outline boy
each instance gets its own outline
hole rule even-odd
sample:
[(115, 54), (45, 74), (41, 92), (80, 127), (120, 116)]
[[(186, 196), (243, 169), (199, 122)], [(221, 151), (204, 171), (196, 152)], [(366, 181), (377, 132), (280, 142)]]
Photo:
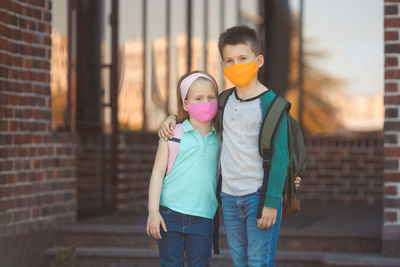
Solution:
[[(245, 26), (237, 26), (229, 29), (220, 35), (218, 44), (225, 76), (236, 86), (226, 102), (221, 123), (223, 146), (221, 153), (221, 163), (222, 185), (220, 194), (225, 225), (230, 253), (234, 262), (235, 266), (273, 266), (282, 212), (282, 193), (287, 171), (287, 167), (289, 160), (287, 138), (287, 114), (284, 115), (277, 129), (273, 142), (273, 154), (269, 176), (268, 185), (261, 218), (256, 217), (258, 204), (260, 200), (260, 190), (264, 177), (263, 162), (258, 150), (259, 134), (262, 121), (262, 115), (260, 97), (266, 93), (272, 98), (276, 95), (257, 80), (258, 70), (264, 62), (257, 33), (252, 29)], [(162, 126), (159, 134), (163, 137), (172, 136), (171, 128), (175, 122), (174, 117), (169, 117)], [(296, 178), (296, 187), (298, 187), (301, 178)]]

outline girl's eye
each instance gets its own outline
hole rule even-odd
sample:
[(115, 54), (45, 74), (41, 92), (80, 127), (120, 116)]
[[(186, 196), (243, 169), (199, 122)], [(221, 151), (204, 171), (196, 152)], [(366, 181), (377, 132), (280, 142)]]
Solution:
[(196, 98), (194, 99), (198, 101), (202, 99), (200, 97), (196, 97)]

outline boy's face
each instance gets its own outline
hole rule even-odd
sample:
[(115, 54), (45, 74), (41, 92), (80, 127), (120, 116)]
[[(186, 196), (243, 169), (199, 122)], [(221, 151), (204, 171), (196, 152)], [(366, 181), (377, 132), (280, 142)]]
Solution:
[(227, 67), (231, 66), (235, 64), (239, 64), (248, 63), (256, 60), (258, 68), (259, 68), (263, 65), (264, 61), (264, 59), (262, 55), (256, 55), (252, 49), (251, 50), (251, 45), (247, 43), (231, 45), (226, 45), (222, 50), (222, 67)]

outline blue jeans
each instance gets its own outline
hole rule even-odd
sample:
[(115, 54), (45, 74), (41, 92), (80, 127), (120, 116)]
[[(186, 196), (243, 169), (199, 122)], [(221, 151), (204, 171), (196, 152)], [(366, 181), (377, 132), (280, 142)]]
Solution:
[(211, 219), (183, 214), (172, 210), (166, 207), (160, 206), (160, 213), (166, 223), (167, 231), (165, 233), (161, 227), (161, 231), (162, 239), (158, 241), (159, 247), (160, 263), (162, 267), (184, 267), (184, 254), (186, 254), (189, 267), (206, 267), (210, 266), (210, 262), (213, 236), (213, 220)]
[(249, 267), (274, 266), (273, 259), (275, 255), (281, 219), (282, 199), (277, 215), (276, 223), (271, 227), (264, 229), (257, 228), (256, 214), (260, 196), (259, 192), (237, 197), (221, 192), (222, 207), (230, 254), (236, 267)]

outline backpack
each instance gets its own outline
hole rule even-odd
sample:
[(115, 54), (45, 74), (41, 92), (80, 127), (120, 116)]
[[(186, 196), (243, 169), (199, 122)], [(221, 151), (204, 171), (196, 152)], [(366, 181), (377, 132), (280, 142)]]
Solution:
[[(287, 123), (288, 143), (289, 161), (287, 174), (283, 191), (283, 199), (282, 218), (289, 214), (298, 212), (300, 209), (300, 199), (299, 194), (294, 184), (295, 178), (303, 173), (306, 167), (306, 160), (304, 140), (301, 130), (297, 122), (289, 113), (291, 105), (288, 101), (281, 97), (276, 95), (270, 105), (265, 100), (266, 93), (260, 97), (263, 117), (263, 121), (260, 129), (259, 138), (259, 152), (263, 160), (264, 176), (259, 204), (257, 212), (257, 218), (261, 218), (263, 206), (268, 184), (268, 179), (271, 163), (273, 148), (272, 150), (274, 135), (284, 113), (287, 112)], [(228, 99), (235, 89), (231, 88), (222, 92), (218, 97), (219, 109), (218, 118), (222, 133), (222, 123), (223, 113)], [(219, 181), (218, 191), (221, 187), (221, 178)]]
[(180, 141), (181, 140), (183, 128), (181, 123), (177, 124), (174, 129), (174, 134), (172, 138), (167, 141), (168, 147), (168, 161), (166, 173), (165, 177), (166, 176), (168, 175), (172, 168), (176, 159), (178, 153)]

